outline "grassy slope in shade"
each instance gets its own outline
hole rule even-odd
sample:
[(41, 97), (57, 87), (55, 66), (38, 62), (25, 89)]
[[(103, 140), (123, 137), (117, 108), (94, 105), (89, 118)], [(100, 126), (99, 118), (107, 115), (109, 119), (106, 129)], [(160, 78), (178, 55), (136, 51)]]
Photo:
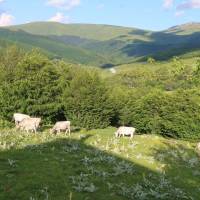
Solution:
[(148, 200), (163, 199), (167, 200), (178, 199), (176, 200), (191, 199), (198, 200), (200, 193), (199, 189), (200, 185), (199, 158), (194, 148), (195, 144), (189, 142), (179, 141), (172, 139), (167, 139), (154, 135), (137, 135), (131, 140), (128, 138), (115, 139), (113, 135), (115, 130), (113, 127), (108, 129), (76, 132), (73, 132), (71, 137), (51, 135), (47, 132), (36, 134), (28, 134), (17, 132), (13, 130), (1, 130), (0, 133), (0, 152), (0, 199), (8, 200), (13, 199), (18, 199), (22, 200), (29, 199), (56, 199), (61, 200), (65, 199), (76, 200), (84, 199), (91, 200), (112, 200), (141, 199)]
[(31, 34), (29, 34), (23, 31), (12, 31), (5, 29), (0, 29), (0, 36), (3, 46), (5, 46), (6, 42), (9, 46), (9, 44), (13, 44), (15, 43), (24, 47), (35, 48), (39, 48), (46, 52), (50, 55), (52, 56), (61, 57), (68, 60), (68, 61), (73, 62), (87, 64), (94, 64), (98, 63), (98, 65), (101, 61), (98, 55), (81, 48), (65, 44), (62, 43), (49, 38), (44, 36), (39, 36)]

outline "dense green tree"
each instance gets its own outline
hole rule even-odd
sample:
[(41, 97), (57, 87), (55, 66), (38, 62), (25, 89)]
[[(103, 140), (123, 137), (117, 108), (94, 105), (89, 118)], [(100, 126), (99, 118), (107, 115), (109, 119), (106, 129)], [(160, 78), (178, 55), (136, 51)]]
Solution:
[(108, 91), (106, 86), (96, 72), (85, 70), (80, 70), (74, 74), (73, 78), (68, 87), (64, 90), (63, 101), (63, 105), (64, 103), (66, 117), (72, 121), (76, 126), (82, 127), (90, 129), (91, 128), (101, 128), (106, 127), (110, 124), (110, 120), (113, 116), (113, 112), (112, 103), (109, 98)]
[[(200, 126), (199, 128), (200, 118), (199, 114), (200, 112), (200, 105), (198, 102), (199, 98), (199, 94), (198, 90), (189, 91), (179, 90), (181, 91), (166, 93), (167, 92), (156, 91), (142, 98), (135, 102), (134, 107), (132, 114), (132, 125), (135, 125), (138, 130), (143, 133), (154, 133), (161, 134), (165, 136), (180, 138), (188, 138), (193, 139), (200, 138)], [(190, 96), (193, 94), (193, 97)]]
[(16, 46), (11, 46), (7, 48), (0, 51), (0, 81), (2, 83), (4, 81), (8, 82), (12, 82), (16, 77), (16, 67), (17, 65), (23, 57), (25, 53), (24, 51)]
[(62, 107), (60, 97), (62, 96), (61, 92), (61, 88), (59, 84), (60, 74), (55, 67), (52, 62), (48, 60), (49, 59), (42, 55), (37, 51), (33, 51), (24, 55), (24, 57), (17, 63), (16, 68), (16, 73), (14, 78), (13, 76), (14, 81), (10, 82), (9, 80), (2, 82), (1, 89), (0, 110), (3, 117), (7, 119), (10, 119), (14, 112), (20, 112), (29, 114), (35, 116), (39, 116), (44, 118), (43, 121), (55, 121), (63, 117)]

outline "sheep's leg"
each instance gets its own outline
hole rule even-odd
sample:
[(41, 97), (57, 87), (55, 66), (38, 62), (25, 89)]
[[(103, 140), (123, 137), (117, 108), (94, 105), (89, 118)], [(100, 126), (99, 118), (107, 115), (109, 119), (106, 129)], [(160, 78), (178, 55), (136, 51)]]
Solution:
[(19, 125), (20, 123), (19, 122), (15, 121), (15, 127), (17, 130), (21, 127)]
[(119, 132), (116, 132), (116, 136), (117, 138), (121, 135), (120, 134)]
[(66, 136), (68, 132), (70, 137), (70, 129), (68, 127), (65, 132), (65, 134)]
[(69, 137), (71, 134), (70, 127), (68, 129), (69, 133)]

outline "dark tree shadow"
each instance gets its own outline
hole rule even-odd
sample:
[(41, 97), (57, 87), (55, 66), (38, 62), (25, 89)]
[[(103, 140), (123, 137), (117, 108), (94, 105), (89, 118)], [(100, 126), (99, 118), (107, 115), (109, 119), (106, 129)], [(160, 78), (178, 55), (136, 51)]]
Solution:
[[(28, 199), (33, 200), (37, 199), (76, 200), (103, 200), (116, 199), (114, 200), (137, 199), (135, 195), (142, 195), (142, 192), (151, 192), (151, 190), (156, 190), (157, 186), (161, 184), (163, 174), (158, 173), (136, 163), (131, 162), (126, 159), (96, 148), (86, 144), (86, 141), (91, 135), (86, 135), (79, 140), (68, 138), (64, 138), (38, 145), (29, 145), (17, 150), (18, 146), (7, 151), (0, 151), (0, 199), (5, 200), (23, 200)], [(194, 189), (200, 184), (200, 180), (189, 172), (185, 175), (182, 173), (186, 168), (177, 164), (169, 159), (164, 157), (164, 162), (171, 164), (165, 170), (165, 175), (172, 179), (170, 184), (171, 186), (170, 191), (176, 187), (182, 188), (187, 195), (192, 195), (196, 198), (200, 193), (193, 194)], [(153, 155), (158, 161), (160, 158), (160, 154), (172, 149), (171, 144), (166, 144), (166, 149), (154, 149)], [(148, 196), (143, 199), (155, 199), (154, 194)], [(191, 149), (183, 149), (190, 154), (194, 155)], [(160, 193), (166, 192), (164, 188)], [(175, 199), (182, 199), (175, 196)], [(185, 192), (183, 187), (187, 188)], [(176, 169), (179, 167), (180, 171)], [(182, 181), (177, 179), (183, 179)], [(167, 198), (171, 200), (171, 197)]]

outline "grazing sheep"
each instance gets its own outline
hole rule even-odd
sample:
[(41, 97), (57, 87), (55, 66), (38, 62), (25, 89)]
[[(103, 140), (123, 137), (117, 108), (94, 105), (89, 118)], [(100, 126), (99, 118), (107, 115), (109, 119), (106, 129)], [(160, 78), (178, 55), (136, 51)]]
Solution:
[(126, 136), (130, 136), (132, 139), (136, 129), (132, 127), (128, 127), (122, 126), (121, 127), (120, 126), (116, 132), (115, 131), (115, 136), (118, 137), (124, 136), (122, 137)]
[(62, 121), (60, 122), (56, 122), (56, 123), (52, 129), (51, 128), (51, 133), (60, 133), (61, 131), (65, 131), (66, 134), (68, 131), (70, 136), (70, 121)]
[(14, 113), (13, 118), (14, 122), (15, 120), (15, 125), (17, 125), (22, 121), (27, 118), (30, 118), (30, 116), (25, 114), (18, 113)]
[(17, 126), (17, 128), (21, 129), (19, 130), (24, 130), (28, 132), (31, 131), (36, 133), (38, 128), (39, 128), (39, 126), (41, 122), (41, 118), (26, 118), (20, 122)]

